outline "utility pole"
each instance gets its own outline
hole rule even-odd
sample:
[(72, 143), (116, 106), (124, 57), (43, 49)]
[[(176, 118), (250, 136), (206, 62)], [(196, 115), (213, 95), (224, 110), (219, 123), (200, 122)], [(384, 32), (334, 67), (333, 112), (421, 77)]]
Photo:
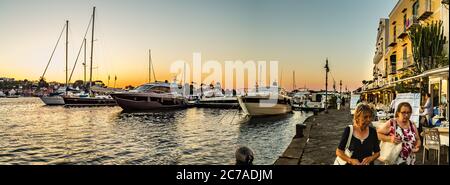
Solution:
[(342, 80), (340, 80), (340, 94), (342, 97), (342, 87), (343, 83), (342, 85)]
[(326, 60), (326, 64), (324, 68), (325, 68), (326, 72), (326, 84), (325, 84), (326, 86), (325, 91), (326, 89), (325, 98), (325, 113), (328, 113), (328, 99), (327, 101), (328, 93), (328, 72), (330, 71), (329, 68), (328, 61), (328, 57)]
[(297, 89), (296, 88), (295, 81), (295, 71), (293, 71), (293, 90)]

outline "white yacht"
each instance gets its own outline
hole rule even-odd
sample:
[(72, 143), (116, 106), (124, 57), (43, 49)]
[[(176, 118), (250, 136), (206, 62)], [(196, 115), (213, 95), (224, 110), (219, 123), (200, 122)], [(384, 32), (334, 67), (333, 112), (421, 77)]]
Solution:
[(257, 91), (252, 92), (242, 96), (238, 96), (239, 105), (245, 114), (251, 116), (266, 116), (286, 114), (287, 113), (292, 112), (292, 98), (288, 96), (284, 90), (277, 88), (271, 88), (271, 90), (266, 90), (261, 92), (261, 89)]
[(66, 91), (65, 87), (61, 87), (57, 89), (56, 92), (46, 95), (45, 95), (39, 98), (47, 105), (65, 105), (64, 100), (62, 96), (65, 92)]
[(200, 95), (201, 98), (197, 101), (196, 105), (197, 107), (216, 108), (239, 108), (239, 104), (236, 96), (225, 94), (224, 93), (219, 83), (218, 82), (214, 88), (212, 85), (209, 88), (202, 91), (203, 93), (204, 94)]

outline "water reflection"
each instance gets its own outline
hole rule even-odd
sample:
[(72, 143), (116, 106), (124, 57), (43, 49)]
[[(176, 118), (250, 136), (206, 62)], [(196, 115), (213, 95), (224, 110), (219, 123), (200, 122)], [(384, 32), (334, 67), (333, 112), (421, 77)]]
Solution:
[(219, 109), (193, 108), (159, 112), (123, 112), (120, 107), (66, 108), (59, 106), (45, 106), (36, 98), (20, 98), (16, 99), (0, 99), (0, 164), (168, 164), (234, 164), (234, 151), (243, 144), (255, 150), (255, 159), (254, 164), (272, 164), (275, 160), (287, 146), (295, 133), (295, 124), (304, 120), (308, 116), (298, 112), (284, 116), (264, 118), (249, 118), (242, 115), (236, 110), (232, 109), (223, 110)]

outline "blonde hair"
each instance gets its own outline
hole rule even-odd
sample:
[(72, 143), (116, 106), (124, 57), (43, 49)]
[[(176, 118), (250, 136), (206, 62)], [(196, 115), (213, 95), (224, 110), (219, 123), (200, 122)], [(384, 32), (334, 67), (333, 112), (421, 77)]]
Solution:
[(361, 104), (358, 104), (355, 110), (354, 116), (353, 118), (354, 120), (358, 120), (359, 117), (364, 114), (368, 114), (372, 115), (373, 113), (373, 109), (368, 105), (363, 103), (359, 103)]

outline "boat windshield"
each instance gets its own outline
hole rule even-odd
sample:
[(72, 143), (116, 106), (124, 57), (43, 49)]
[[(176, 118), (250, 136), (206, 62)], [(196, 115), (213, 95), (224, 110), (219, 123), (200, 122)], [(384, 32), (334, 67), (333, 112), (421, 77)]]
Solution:
[(147, 91), (153, 87), (153, 85), (142, 85), (134, 89), (135, 91), (144, 92), (142, 91)]
[(138, 87), (133, 91), (140, 92), (145, 92), (162, 93), (170, 93), (170, 87), (154, 85), (143, 85)]

